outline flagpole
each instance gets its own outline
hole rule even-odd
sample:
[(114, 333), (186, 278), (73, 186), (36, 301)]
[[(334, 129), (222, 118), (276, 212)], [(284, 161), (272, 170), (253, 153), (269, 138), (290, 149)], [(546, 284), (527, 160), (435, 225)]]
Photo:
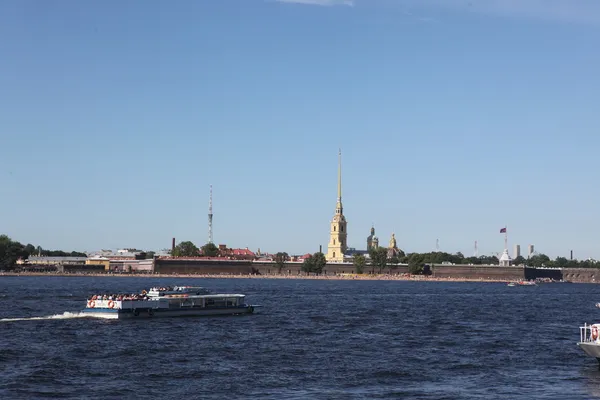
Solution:
[(505, 225), (505, 250), (508, 251), (507, 244), (507, 226)]

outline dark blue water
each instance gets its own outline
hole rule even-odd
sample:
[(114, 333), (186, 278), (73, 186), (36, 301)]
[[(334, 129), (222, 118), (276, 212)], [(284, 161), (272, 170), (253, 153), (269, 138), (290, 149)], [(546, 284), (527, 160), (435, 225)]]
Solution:
[[(197, 398), (319, 399), (390, 398), (417, 399), (600, 399), (600, 375), (596, 361), (577, 349), (580, 323), (600, 321), (600, 311), (593, 306), (600, 298), (600, 286), (583, 284), (548, 284), (535, 287), (509, 287), (499, 283), (468, 283), (223, 279), (86, 278), (68, 277), (1, 277), (0, 282), (0, 318), (53, 317), (0, 322), (0, 399), (69, 398), (119, 399), (144, 397), (164, 399)], [(201, 284), (217, 291), (247, 293), (249, 302), (263, 305), (258, 315), (116, 321), (79, 318), (65, 312), (77, 313), (85, 304), (85, 298), (93, 293), (138, 291), (153, 285)]]

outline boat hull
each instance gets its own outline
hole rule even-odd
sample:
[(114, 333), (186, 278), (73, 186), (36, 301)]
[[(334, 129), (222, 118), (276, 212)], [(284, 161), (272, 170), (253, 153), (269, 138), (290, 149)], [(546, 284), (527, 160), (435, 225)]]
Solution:
[(213, 309), (209, 308), (171, 309), (115, 309), (93, 308), (87, 308), (81, 311), (91, 317), (105, 319), (144, 319), (153, 318), (195, 316), (235, 315), (250, 314), (254, 312), (254, 306), (246, 306), (242, 307), (216, 308)]
[(600, 360), (600, 345), (599, 343), (591, 342), (578, 342), (577, 345), (587, 354), (592, 357), (594, 357)]

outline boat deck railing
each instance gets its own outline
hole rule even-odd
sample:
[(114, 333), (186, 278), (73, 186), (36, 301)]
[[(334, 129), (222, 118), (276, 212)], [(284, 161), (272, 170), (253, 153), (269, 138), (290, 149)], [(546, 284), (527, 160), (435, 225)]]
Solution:
[(589, 325), (585, 322), (584, 326), (580, 326), (580, 342), (585, 343), (600, 343), (600, 326), (595, 324)]

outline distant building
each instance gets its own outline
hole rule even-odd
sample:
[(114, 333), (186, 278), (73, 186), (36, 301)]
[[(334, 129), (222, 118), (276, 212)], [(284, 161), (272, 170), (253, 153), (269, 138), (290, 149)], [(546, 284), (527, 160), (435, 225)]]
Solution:
[(529, 257), (533, 256), (535, 251), (534, 249), (534, 245), (532, 244), (531, 243), (528, 247), (528, 257)]
[(387, 252), (388, 258), (390, 258), (395, 257), (399, 255), (401, 251), (397, 246), (397, 242), (395, 238), (395, 234), (393, 232), (388, 247), (388, 254)]
[(515, 259), (521, 256), (520, 250), (520, 246), (519, 244), (515, 244), (514, 247), (513, 255), (513, 259)]
[(96, 252), (88, 253), (88, 258), (106, 258), (110, 260), (135, 260), (137, 255), (141, 254), (142, 252), (135, 249), (120, 249), (115, 252), (111, 250), (104, 250), (104, 249)]
[(366, 256), (364, 257), (369, 257), (369, 252), (366, 250), (358, 250), (355, 248), (348, 248), (345, 254), (345, 256), (352, 257), (355, 255), (360, 254)]
[(97, 256), (96, 257), (92, 257), (87, 259), (85, 263), (87, 265), (102, 265), (105, 271), (109, 271), (110, 269), (110, 261), (107, 257), (103, 257)]
[(304, 262), (307, 259), (313, 256), (311, 255), (313, 254), (307, 253), (306, 254), (299, 256), (296, 257), (296, 261)]
[(86, 257), (56, 256), (30, 256), (25, 262), (25, 264), (44, 265), (78, 265), (85, 264), (87, 259)]
[(250, 248), (240, 249), (241, 248), (235, 249), (227, 248), (226, 244), (221, 244), (218, 246), (219, 250), (219, 255), (222, 257), (226, 257), (230, 259), (243, 260), (253, 260), (257, 259), (257, 254), (248, 249)]
[(501, 255), (499, 259), (499, 265), (504, 267), (508, 267), (510, 264), (511, 260), (507, 249), (505, 249)]
[(123, 259), (119, 260), (111, 260), (109, 266), (109, 270), (113, 272), (124, 273), (152, 273), (154, 269), (154, 260), (126, 260)]
[(341, 152), (340, 150), (338, 162), (338, 178), (337, 191), (338, 193), (335, 214), (330, 224), (330, 238), (327, 251), (326, 260), (330, 262), (344, 262), (344, 255), (347, 249), (347, 222), (343, 213), (342, 198), (341, 173)]
[(377, 249), (379, 246), (379, 240), (377, 236), (375, 234), (375, 228), (372, 226), (370, 233), (370, 234), (367, 238), (367, 252), (368, 252), (373, 249)]

